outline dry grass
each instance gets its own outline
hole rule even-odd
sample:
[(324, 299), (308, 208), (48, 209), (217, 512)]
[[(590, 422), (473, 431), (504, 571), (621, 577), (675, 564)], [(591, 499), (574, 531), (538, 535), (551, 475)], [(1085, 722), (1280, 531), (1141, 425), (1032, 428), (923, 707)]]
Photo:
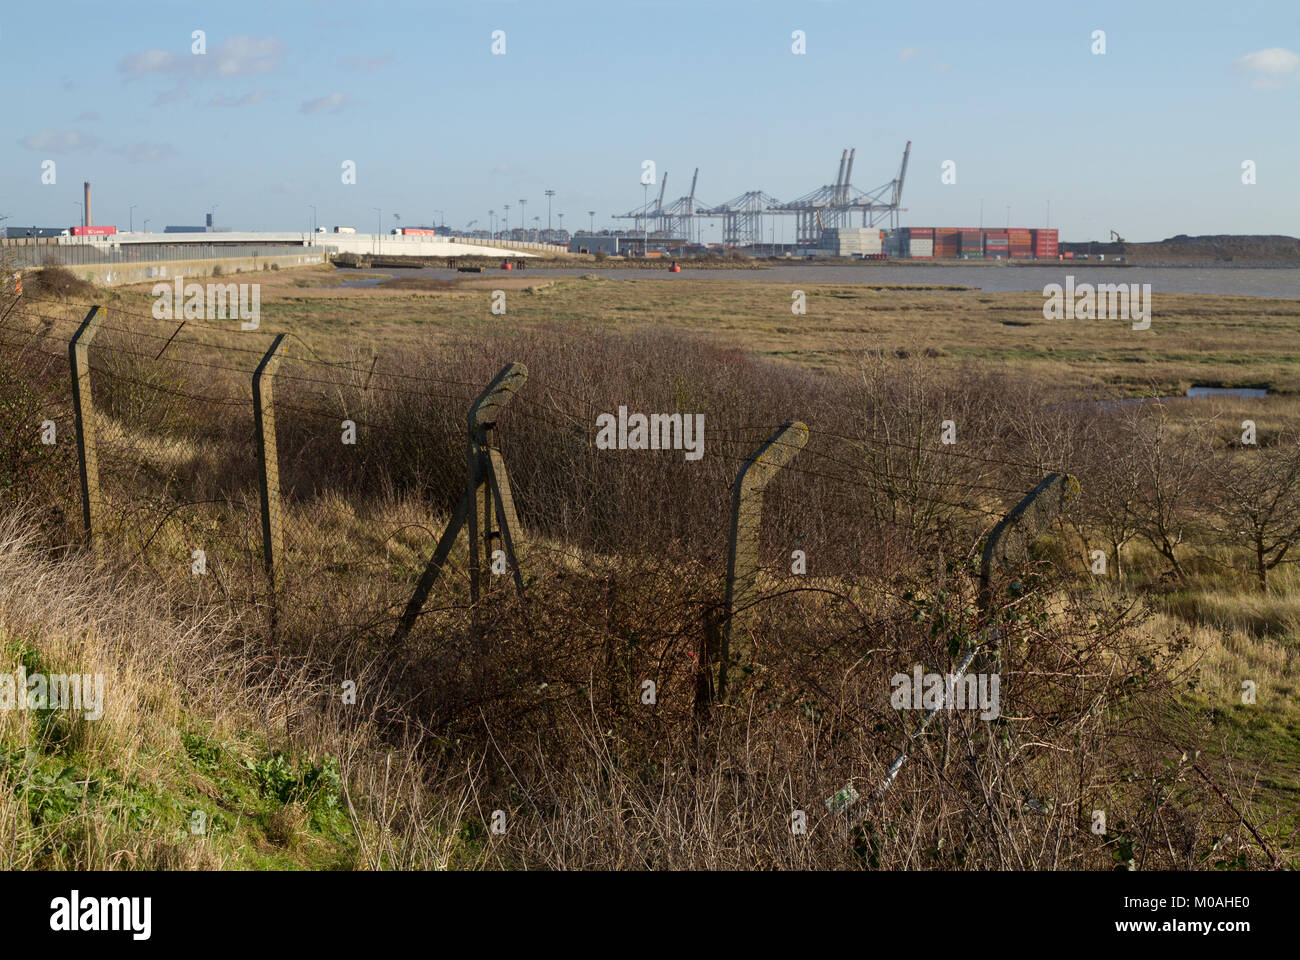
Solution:
[[(1214, 778), (1252, 818), (1267, 778), (1285, 767), (1285, 739), (1254, 756), (1233, 741), (1234, 659), (1256, 673), (1270, 710), (1294, 687), (1294, 574), (1280, 570), (1270, 593), (1254, 597), (1232, 549), (1208, 566), (1193, 556), (1207, 541), (1178, 545), (1192, 584), (1170, 582), (1164, 557), (1137, 542), (1125, 549), (1125, 581), (1107, 585), (1077, 574), (1091, 530), (1061, 530), (1045, 550), (1062, 572), (1007, 614), (1011, 725), (991, 727), (956, 716), (921, 746), (904, 782), (855, 829), (818, 807), (848, 780), (870, 790), (913, 722), (888, 707), (888, 676), (912, 663), (949, 665), (954, 639), (979, 635), (968, 559), (984, 530), (1052, 464), (1084, 461), (1104, 471), (1117, 439), (1108, 414), (1079, 412), (1047, 379), (1072, 387), (1113, 376), (1116, 346), (1080, 330), (1093, 361), (1059, 363), (1043, 330), (1025, 356), (1034, 376), (1006, 376), (998, 308), (1024, 310), (1023, 300), (963, 300), (954, 320), (951, 295), (812, 291), (836, 303), (833, 314), (785, 319), (789, 292), (746, 282), (560, 281), (510, 297), (509, 325), (478, 316), (480, 292), (315, 296), (307, 320), (297, 299), (264, 300), (264, 330), (293, 329), (346, 370), (286, 362), (277, 394), (291, 602), (270, 636), (258, 560), (246, 386), (254, 339), (178, 337), (168, 379), (150, 379), (125, 353), (164, 333), (137, 322), (103, 335), (97, 398), (106, 407), (104, 468), (117, 561), (154, 588), (159, 637), (180, 625), (173, 657), (115, 639), (122, 658), (173, 677), (151, 735), (109, 726), (97, 762), (113, 761), (119, 738), (146, 769), (196, 713), (228, 753), (269, 761), (276, 749), (338, 758), (350, 831), (341, 862), (360, 866), (1108, 868), (1136, 843), (1142, 866), (1264, 865), (1289, 854), (1288, 820), (1261, 822), (1267, 853), (1203, 783)], [(461, 547), (409, 645), (390, 649), (387, 632), (464, 481), (464, 419), (468, 398), (507, 358), (527, 361), (535, 387), (502, 418), (502, 440), (527, 534), (528, 605), (501, 592), (470, 610)], [(805, 417), (819, 442), (864, 433), (902, 443), (909, 453), (892, 459), (868, 444), (811, 445), (768, 495), (763, 586), (773, 595), (790, 586), (789, 545), (808, 549), (816, 579), (763, 605), (754, 633), (738, 639), (733, 690), (704, 718), (695, 707), (710, 610), (717, 609), (727, 488), (740, 461), (781, 419)], [(704, 410), (718, 440), (696, 469), (677, 457), (595, 456), (590, 444), (591, 414), (625, 403), (637, 410)], [(214, 853), (247, 866), (258, 843), (319, 866), (321, 838), (294, 798), (261, 813), (256, 840)], [(1170, 409), (1178, 442), (1256, 408), (1230, 404)], [(83, 612), (127, 582), (89, 587), (85, 569), (41, 582), (41, 598), (70, 594)], [(968, 450), (998, 458), (975, 463), (928, 453), (930, 430), (953, 414)], [(869, 341), (908, 345), (855, 357), (854, 377), (834, 380), (806, 368), (847, 364), (845, 335), (854, 323)], [(15, 623), (53, 650), (83, 627), (52, 618), (47, 632), (32, 603)], [(371, 389), (358, 337), (404, 347), (386, 355)], [(744, 339), (800, 362), (770, 366), (726, 345)], [(1117, 827), (1103, 844), (1085, 826), (1099, 803)], [(217, 577), (190, 577), (189, 555), (203, 543)], [(340, 446), (337, 427), (346, 415), (363, 427), (355, 450)], [(1262, 346), (1283, 379), (1292, 375), (1278, 336)], [(1171, 378), (1183, 363), (1168, 346), (1148, 364)], [(19, 835), (37, 829), (14, 804), (2, 816)], [(809, 812), (811, 841), (789, 832), (791, 810)], [(335, 706), (340, 683), (357, 682), (357, 710)], [(160, 505), (193, 504), (154, 531)], [(659, 705), (647, 711), (638, 691), (653, 676)], [(1129, 609), (1135, 593), (1150, 594), (1152, 617)], [(504, 836), (489, 831), (498, 809), (509, 825)], [(903, 317), (928, 316), (923, 337)], [(1201, 749), (1200, 769), (1177, 758)]]

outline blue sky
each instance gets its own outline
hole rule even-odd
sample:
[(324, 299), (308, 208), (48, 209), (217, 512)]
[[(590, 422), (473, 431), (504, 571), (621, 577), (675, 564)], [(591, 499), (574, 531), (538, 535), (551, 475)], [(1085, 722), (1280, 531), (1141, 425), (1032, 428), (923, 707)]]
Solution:
[[(668, 198), (686, 193), (694, 166), (701, 168), (697, 196), (714, 205), (753, 188), (786, 200), (833, 181), (842, 148), (857, 147), (854, 185), (871, 188), (895, 176), (904, 142), (913, 140), (903, 224), (971, 226), (1005, 224), (1042, 226), (1048, 214), (1066, 239), (1102, 239), (1112, 227), (1132, 241), (1201, 233), (1300, 233), (1300, 3), (1078, 2), (860, 2), (489, 0), (386, 2), (76, 0), (57, 4), (7, 4), (0, 30), (6, 122), (0, 141), (0, 210), (12, 224), (69, 225), (78, 222), (82, 180), (92, 180), (94, 222), (135, 225), (198, 224), (215, 203), (217, 224), (237, 229), (307, 229), (315, 203), (320, 224), (373, 228), (380, 207), (385, 228), (434, 222), (486, 227), (489, 209), (546, 218), (546, 188), (567, 227), (614, 225), (608, 215), (640, 206), (642, 160), (669, 174)], [(205, 31), (206, 55), (191, 54), (193, 30)], [(492, 31), (505, 30), (506, 54), (492, 54)], [(1106, 54), (1092, 54), (1093, 30), (1106, 31)], [(341, 164), (356, 162), (356, 184), (341, 184)], [(956, 184), (940, 183), (945, 160), (956, 163)], [(806, 33), (806, 54), (791, 53), (795, 29)], [(1241, 184), (1245, 160), (1256, 163), (1256, 184)], [(55, 161), (56, 183), (41, 184), (45, 160)]]

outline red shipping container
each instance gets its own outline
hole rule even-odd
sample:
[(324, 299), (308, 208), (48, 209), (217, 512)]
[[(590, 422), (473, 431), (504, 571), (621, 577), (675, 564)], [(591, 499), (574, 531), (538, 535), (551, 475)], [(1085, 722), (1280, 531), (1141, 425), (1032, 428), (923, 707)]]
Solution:
[(71, 228), (70, 235), (75, 236), (105, 236), (117, 234), (117, 228), (114, 226), (75, 226)]

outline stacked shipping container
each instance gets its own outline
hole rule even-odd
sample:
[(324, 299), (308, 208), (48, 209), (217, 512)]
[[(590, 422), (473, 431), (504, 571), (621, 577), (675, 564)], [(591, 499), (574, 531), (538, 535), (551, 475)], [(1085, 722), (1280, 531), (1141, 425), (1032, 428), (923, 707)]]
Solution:
[(1036, 259), (1057, 259), (1059, 254), (1058, 245), (1058, 231), (1054, 229), (1038, 229), (1033, 231), (1033, 254)]
[(1061, 256), (1058, 247), (1058, 230), (1018, 228), (994, 229), (960, 228), (901, 228), (898, 232), (898, 254), (905, 257), (920, 258), (1002, 259), (1015, 258), (1057, 259)]
[(906, 228), (905, 233), (905, 248), (909, 257), (914, 258), (932, 258), (934, 254), (934, 228)]
[(985, 254), (985, 259), (1006, 259), (1010, 256), (1009, 243), (1009, 230), (989, 230), (984, 232)]
[(960, 228), (936, 228), (934, 232), (934, 258), (955, 259), (959, 256)]

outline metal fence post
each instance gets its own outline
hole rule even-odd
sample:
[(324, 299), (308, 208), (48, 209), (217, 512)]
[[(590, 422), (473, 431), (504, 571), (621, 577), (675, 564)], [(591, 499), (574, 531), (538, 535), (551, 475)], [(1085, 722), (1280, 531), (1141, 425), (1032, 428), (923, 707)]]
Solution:
[(809, 434), (807, 426), (800, 421), (786, 422), (753, 454), (738, 473), (733, 489), (728, 551), (725, 622), (721, 640), (718, 698), (725, 695), (731, 636), (735, 625), (745, 626), (752, 621), (757, 592), (758, 553), (763, 491), (774, 475), (789, 463), (806, 444)]
[(101, 321), (99, 305), (91, 308), (70, 341), (69, 350), (79, 474), (81, 488), (83, 528), (87, 542), (97, 561), (102, 560), (101, 499), (96, 452), (91, 375), (88, 352), (90, 344), (98, 330)]
[(272, 385), (274, 374), (283, 356), (280, 348), (286, 334), (278, 334), (256, 368), (252, 381), (257, 453), (259, 469), (259, 488), (265, 568), (270, 588), (273, 623), (279, 584), (283, 577), (283, 545), (278, 462)]

